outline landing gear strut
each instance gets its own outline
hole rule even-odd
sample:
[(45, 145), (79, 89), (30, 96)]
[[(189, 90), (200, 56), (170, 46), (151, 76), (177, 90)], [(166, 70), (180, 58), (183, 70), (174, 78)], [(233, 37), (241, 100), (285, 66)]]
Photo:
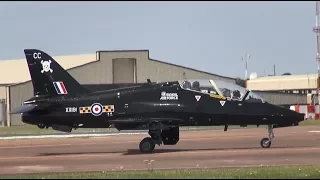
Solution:
[(179, 140), (179, 127), (166, 127), (160, 123), (152, 123), (149, 127), (149, 133), (150, 137), (147, 137), (142, 140), (139, 145), (140, 152), (145, 153), (150, 153), (154, 150), (155, 146), (156, 145), (160, 146), (161, 144), (168, 145), (175, 145)]
[(267, 127), (269, 136), (269, 138), (263, 138), (260, 143), (263, 149), (264, 148), (269, 148), (271, 146), (271, 142), (273, 139), (274, 138), (273, 127), (272, 125), (268, 125)]

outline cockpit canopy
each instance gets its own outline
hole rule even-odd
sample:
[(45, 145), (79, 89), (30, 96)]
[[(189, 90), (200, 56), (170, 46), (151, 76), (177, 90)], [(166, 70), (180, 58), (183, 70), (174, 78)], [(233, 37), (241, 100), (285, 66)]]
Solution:
[[(185, 80), (180, 80), (178, 81), (181, 87), (182, 88), (188, 90), (200, 92), (206, 94), (221, 96), (227, 99), (232, 100), (236, 100), (241, 101), (248, 90), (238, 85), (233, 83), (229, 83), (224, 81), (218, 80), (197, 79), (189, 79)], [(258, 102), (264, 102), (266, 101), (255, 93), (251, 92), (250, 92), (246, 98), (245, 101), (252, 100), (258, 100)]]

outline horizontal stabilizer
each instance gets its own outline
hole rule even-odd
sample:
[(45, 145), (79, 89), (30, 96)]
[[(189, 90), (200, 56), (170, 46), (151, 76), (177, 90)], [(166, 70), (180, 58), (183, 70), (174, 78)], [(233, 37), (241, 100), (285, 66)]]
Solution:
[(37, 105), (33, 104), (29, 104), (27, 105), (23, 105), (16, 108), (12, 111), (11, 110), (10, 114), (19, 114), (29, 112), (36, 109)]

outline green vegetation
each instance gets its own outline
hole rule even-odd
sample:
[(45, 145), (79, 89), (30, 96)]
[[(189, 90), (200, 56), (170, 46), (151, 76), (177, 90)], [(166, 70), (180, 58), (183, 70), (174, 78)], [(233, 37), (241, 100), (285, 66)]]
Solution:
[(247, 178), (253, 179), (256, 178), (265, 179), (288, 178), (302, 179), (311, 178), (320, 178), (320, 165), (316, 166), (304, 166), (277, 166), (261, 167), (239, 168), (230, 168), (208, 169), (192, 169), (170, 170), (129, 171), (96, 172), (62, 173), (50, 173), (36, 174), (16, 175), (12, 175), (0, 176), (1, 179), (59, 179), (65, 178), (68, 179), (103, 179), (122, 179), (126, 178), (127, 179), (155, 179), (164, 178), (171, 179), (175, 178), (184, 179), (197, 179), (204, 178), (208, 179), (219, 178), (230, 178), (234, 179)]
[[(52, 128), (45, 129), (41, 129), (36, 126), (28, 125), (20, 125), (18, 126), (4, 127), (0, 128), (0, 135), (25, 135), (44, 134), (67, 134), (65, 133), (53, 130)], [(113, 128), (107, 128), (89, 129), (80, 129), (82, 128), (75, 130), (74, 129), (72, 133), (74, 134), (79, 133), (99, 133), (103, 132), (108, 133), (113, 132), (117, 132), (117, 130)]]
[[(26, 125), (19, 125), (21, 126), (1, 127), (0, 130), (0, 135), (26, 135), (47, 134), (67, 134), (62, 132), (56, 131), (51, 128), (47, 129), (41, 129), (36, 126)], [(114, 128), (104, 128), (90, 129), (92, 128), (86, 129), (80, 129), (82, 128), (75, 130), (72, 131), (72, 134), (87, 133), (106, 133), (119, 132)], [(183, 131), (192, 130), (223, 130), (224, 126), (220, 126), (204, 127), (199, 126), (195, 127), (181, 127), (182, 132)], [(299, 124), (302, 126), (313, 125), (320, 125), (320, 120), (307, 120)], [(229, 126), (228, 129), (238, 129), (243, 127), (237, 126)], [(255, 126), (247, 126), (247, 128), (258, 128)], [(264, 128), (266, 126), (260, 126), (260, 128)]]
[(299, 124), (302, 126), (307, 126), (320, 125), (320, 120), (306, 120), (302, 122)]

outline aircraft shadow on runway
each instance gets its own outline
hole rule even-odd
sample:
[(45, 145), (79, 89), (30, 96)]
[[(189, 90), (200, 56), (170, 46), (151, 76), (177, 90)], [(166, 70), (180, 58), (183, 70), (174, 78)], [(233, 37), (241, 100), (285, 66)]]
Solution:
[[(139, 149), (129, 149), (126, 151), (114, 151), (94, 152), (71, 152), (47, 153), (40, 153), (37, 155), (35, 156), (50, 156), (69, 155), (76, 155), (95, 154), (101, 154), (120, 153), (124, 153), (121, 155), (145, 155), (145, 154), (140, 152)], [(257, 149), (268, 150), (270, 149), (263, 149), (260, 147), (253, 147), (249, 148), (216, 148), (196, 149), (155, 149), (152, 154), (166, 153), (179, 152), (198, 151), (205, 151), (232, 150), (252, 150)], [(290, 146), (292, 147), (284, 146), (280, 146), (276, 147), (269, 148), (271, 149), (277, 149), (281, 148), (286, 149), (296, 148), (307, 147), (314, 147), (312, 146)]]

